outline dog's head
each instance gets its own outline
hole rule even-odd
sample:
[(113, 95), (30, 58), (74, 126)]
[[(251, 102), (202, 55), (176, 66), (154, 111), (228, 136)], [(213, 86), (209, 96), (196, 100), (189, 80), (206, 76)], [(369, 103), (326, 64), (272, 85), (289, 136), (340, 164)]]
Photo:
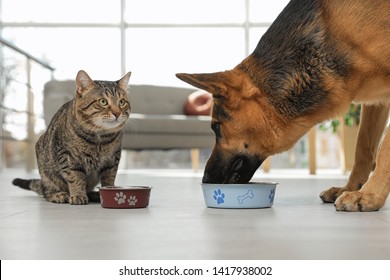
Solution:
[[(216, 135), (216, 144), (207, 163), (203, 179), (203, 183), (245, 183), (249, 181), (262, 162), (269, 156), (287, 149), (292, 146), (296, 139), (289, 137), (285, 121), (276, 113), (274, 108), (270, 105), (267, 97), (261, 90), (253, 84), (248, 75), (236, 67), (233, 70), (208, 74), (177, 74), (178, 78), (194, 86), (212, 93), (214, 101), (211, 126)], [(296, 134), (291, 131), (291, 135)]]

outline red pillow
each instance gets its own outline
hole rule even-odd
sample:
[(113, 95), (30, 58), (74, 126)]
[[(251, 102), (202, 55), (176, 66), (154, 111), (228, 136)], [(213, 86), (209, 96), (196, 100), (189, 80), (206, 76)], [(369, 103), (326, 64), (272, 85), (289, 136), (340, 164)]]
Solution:
[(212, 108), (213, 100), (212, 94), (208, 93), (209, 92), (199, 90), (199, 91), (194, 92), (192, 93), (188, 96), (184, 105), (184, 113), (187, 115), (210, 115), (211, 113)]

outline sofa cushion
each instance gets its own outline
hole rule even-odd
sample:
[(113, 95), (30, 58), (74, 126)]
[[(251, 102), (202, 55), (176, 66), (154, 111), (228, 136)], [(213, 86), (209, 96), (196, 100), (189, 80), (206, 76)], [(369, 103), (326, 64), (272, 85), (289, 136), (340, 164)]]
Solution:
[(131, 85), (129, 92), (129, 97), (133, 113), (164, 115), (179, 114), (177, 115), (183, 114), (183, 105), (186, 100), (188, 95), (194, 91), (192, 89), (162, 86), (142, 85)]
[(126, 133), (147, 134), (178, 134), (176, 135), (185, 134), (192, 135), (201, 134), (213, 136), (213, 133), (210, 126), (211, 120), (211, 116), (196, 116), (174, 115), (160, 115), (142, 114), (132, 113), (128, 122), (126, 126)]

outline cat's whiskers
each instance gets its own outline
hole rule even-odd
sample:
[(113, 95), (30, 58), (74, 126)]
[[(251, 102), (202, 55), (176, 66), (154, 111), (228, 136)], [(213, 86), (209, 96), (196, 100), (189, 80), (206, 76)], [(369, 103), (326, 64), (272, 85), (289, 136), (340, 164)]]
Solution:
[[(100, 136), (103, 134), (104, 134), (102, 128), (93, 121), (91, 123), (91, 119), (86, 119), (86, 120), (79, 122), (80, 126), (84, 127), (88, 130), (94, 133), (95, 135)], [(87, 134), (86, 136), (86, 140), (91, 140), (89, 141), (96, 140), (97, 139), (91, 139), (95, 136), (92, 134)]]
[(129, 117), (128, 123), (129, 129), (131, 133), (138, 134), (138, 127), (134, 120), (130, 118)]
[(101, 117), (91, 118), (92, 122), (97, 129), (101, 130), (101, 129), (105, 130), (118, 129), (125, 124), (125, 122), (129, 119), (124, 115), (122, 115), (117, 118), (113, 116), (109, 117)]

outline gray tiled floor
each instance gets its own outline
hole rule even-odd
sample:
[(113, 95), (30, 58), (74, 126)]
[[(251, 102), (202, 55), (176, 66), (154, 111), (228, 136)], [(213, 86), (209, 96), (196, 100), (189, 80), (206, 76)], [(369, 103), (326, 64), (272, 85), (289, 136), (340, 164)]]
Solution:
[(0, 259), (390, 259), (390, 202), (379, 212), (367, 213), (345, 213), (335, 211), (333, 205), (321, 203), (318, 194), (327, 187), (344, 183), (346, 177), (329, 175), (307, 176), (285, 175), (279, 172), (269, 175), (257, 174), (255, 179), (275, 181), (280, 183), (277, 189), (274, 206), (268, 209), (247, 210), (211, 209), (204, 206), (201, 189), (199, 185), (201, 174), (190, 171), (158, 170), (137, 170), (118, 175), (117, 184), (131, 184), (153, 185), (150, 207), (142, 209), (104, 209), (98, 203), (85, 206), (58, 205), (49, 203), (32, 192), (21, 190), (11, 185), (12, 178), (16, 176), (27, 176), (23, 171), (3, 171), (0, 175), (1, 184), (0, 207)]

